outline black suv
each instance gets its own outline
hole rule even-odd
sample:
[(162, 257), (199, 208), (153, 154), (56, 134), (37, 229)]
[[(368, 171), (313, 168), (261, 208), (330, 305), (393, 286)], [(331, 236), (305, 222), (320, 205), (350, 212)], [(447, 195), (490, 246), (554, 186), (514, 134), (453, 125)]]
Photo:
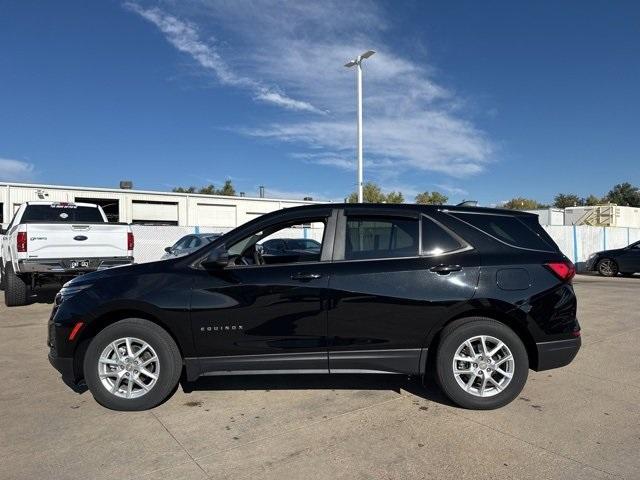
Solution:
[[(174, 391), (182, 373), (188, 382), (204, 375), (279, 373), (392, 373), (423, 377), (432, 370), (443, 391), (455, 403), (465, 408), (488, 409), (505, 405), (517, 396), (527, 380), (528, 369), (541, 370), (564, 366), (574, 358), (580, 346), (580, 329), (576, 316), (576, 299), (571, 283), (575, 268), (540, 226), (535, 215), (513, 211), (468, 207), (368, 204), (293, 207), (256, 218), (186, 257), (86, 274), (67, 283), (57, 295), (49, 324), (49, 359), (70, 386), (86, 384), (99, 404), (118, 410), (142, 410), (158, 405)], [(303, 261), (265, 264), (257, 243), (305, 229), (322, 243), (316, 257), (305, 256)]]

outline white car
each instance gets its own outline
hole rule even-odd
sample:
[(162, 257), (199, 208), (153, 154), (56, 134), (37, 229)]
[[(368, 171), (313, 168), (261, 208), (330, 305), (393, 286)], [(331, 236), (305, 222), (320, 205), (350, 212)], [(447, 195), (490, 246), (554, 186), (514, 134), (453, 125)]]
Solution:
[(109, 223), (102, 209), (96, 204), (36, 201), (22, 204), (7, 228), (2, 230), (0, 273), (0, 286), (5, 292), (5, 303), (8, 307), (27, 304), (29, 291), (49, 279), (63, 280), (84, 273), (115, 266), (133, 264), (133, 234), (129, 225), (120, 223)]

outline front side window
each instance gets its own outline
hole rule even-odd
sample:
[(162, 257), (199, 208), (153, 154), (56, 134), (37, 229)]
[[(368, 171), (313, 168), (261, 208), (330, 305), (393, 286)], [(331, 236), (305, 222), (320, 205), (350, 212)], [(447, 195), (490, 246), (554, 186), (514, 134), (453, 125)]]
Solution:
[(417, 219), (384, 217), (370, 217), (348, 216), (346, 224), (345, 259), (350, 260), (408, 257), (418, 255), (419, 245), (419, 223)]
[[(231, 260), (236, 265), (260, 265), (283, 264), (320, 261), (322, 246), (327, 218), (314, 218), (270, 226), (245, 237), (227, 249)], [(312, 241), (316, 248), (284, 248), (286, 244), (300, 242), (304, 247), (307, 240)]]

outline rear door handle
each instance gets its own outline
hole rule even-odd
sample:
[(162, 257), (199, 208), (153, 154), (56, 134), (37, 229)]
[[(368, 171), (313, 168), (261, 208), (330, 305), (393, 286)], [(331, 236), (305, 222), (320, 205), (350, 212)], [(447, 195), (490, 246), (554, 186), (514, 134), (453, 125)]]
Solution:
[(460, 271), (462, 270), (462, 266), (458, 265), (438, 265), (430, 268), (430, 271), (443, 275), (447, 274), (451, 272)]
[(307, 281), (318, 279), (322, 277), (322, 275), (317, 273), (298, 273), (296, 274), (292, 274), (291, 277), (292, 280)]

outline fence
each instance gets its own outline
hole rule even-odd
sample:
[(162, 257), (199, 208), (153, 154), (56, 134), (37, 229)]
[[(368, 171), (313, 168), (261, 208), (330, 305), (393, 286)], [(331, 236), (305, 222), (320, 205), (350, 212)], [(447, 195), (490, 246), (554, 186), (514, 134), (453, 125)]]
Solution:
[[(640, 228), (577, 226), (543, 226), (558, 245), (564, 254), (580, 267), (587, 259), (591, 253), (607, 249), (621, 248), (640, 240)], [(182, 236), (192, 233), (225, 233), (231, 228), (201, 227), (160, 226), (152, 226), (132, 225), (135, 237), (135, 262), (142, 263), (158, 260), (164, 253), (164, 248), (173, 244)], [(313, 238), (321, 242), (322, 236), (322, 229), (313, 227), (302, 229), (288, 229), (281, 231), (281, 236)]]
[(609, 249), (622, 248), (630, 244), (640, 240), (640, 228), (613, 227), (577, 226), (545, 226), (543, 227), (559, 246), (563, 253), (577, 265), (580, 269), (591, 254), (595, 252)]

